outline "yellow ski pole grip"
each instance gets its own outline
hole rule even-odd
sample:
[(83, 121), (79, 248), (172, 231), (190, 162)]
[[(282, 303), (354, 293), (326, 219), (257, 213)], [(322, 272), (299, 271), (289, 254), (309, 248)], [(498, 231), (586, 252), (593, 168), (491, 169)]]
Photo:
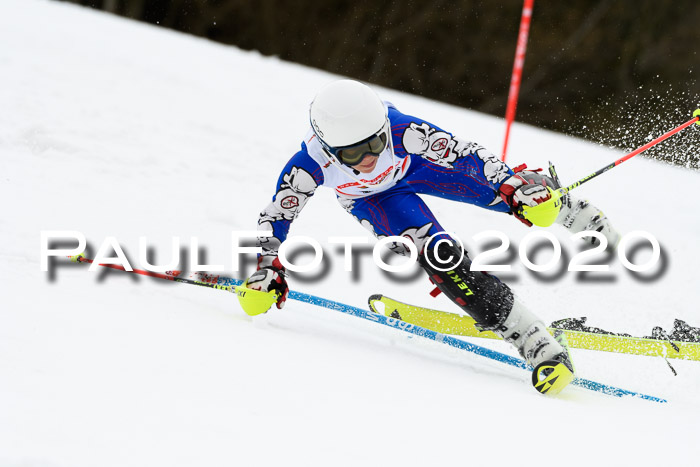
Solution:
[(273, 291), (267, 292), (251, 289), (247, 287), (247, 281), (242, 285), (238, 286), (233, 289), (237, 296), (238, 296), (239, 302), (244, 312), (250, 316), (255, 316), (267, 312), (272, 305), (277, 302), (279, 295), (277, 292)]
[(80, 254), (72, 256), (69, 256), (70, 261), (73, 262), (81, 262), (85, 259), (85, 255), (84, 253), (80, 253)]
[(564, 193), (563, 189), (552, 190), (548, 185), (547, 189), (550, 194), (550, 199), (533, 207), (529, 206), (523, 207), (522, 216), (536, 226), (543, 227), (549, 227), (554, 223), (561, 209), (562, 205), (561, 199)]

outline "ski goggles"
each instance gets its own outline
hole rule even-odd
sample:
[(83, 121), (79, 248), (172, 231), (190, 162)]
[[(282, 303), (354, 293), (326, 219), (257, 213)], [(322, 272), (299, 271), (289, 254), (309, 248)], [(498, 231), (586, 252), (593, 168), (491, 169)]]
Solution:
[(328, 147), (329, 152), (332, 154), (342, 163), (349, 166), (353, 166), (358, 164), (368, 155), (377, 157), (386, 149), (388, 141), (388, 133), (385, 126), (376, 134), (356, 144), (349, 146), (336, 148)]

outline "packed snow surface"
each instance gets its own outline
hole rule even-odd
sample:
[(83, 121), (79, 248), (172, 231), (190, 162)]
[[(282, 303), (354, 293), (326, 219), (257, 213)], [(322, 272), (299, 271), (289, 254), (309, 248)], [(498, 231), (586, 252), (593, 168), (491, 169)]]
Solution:
[[(138, 237), (146, 236), (156, 264), (170, 260), (174, 235), (191, 252), (190, 239), (198, 238), (202, 264), (225, 266), (228, 274), (241, 278), (252, 271), (250, 262), (239, 272), (231, 271), (231, 231), (255, 230), (259, 211), (268, 203), (281, 168), (298, 147), (308, 125), (307, 106), (318, 88), (337, 76), (68, 4), (37, 0), (0, 1), (0, 290), (0, 466), (32, 466), (429, 465), (663, 465), (695, 463), (698, 454), (700, 362), (672, 360), (676, 377), (661, 358), (572, 350), (579, 376), (668, 399), (668, 404), (608, 396), (572, 387), (555, 399), (536, 394), (525, 371), (326, 309), (290, 300), (286, 308), (253, 318), (245, 316), (233, 294), (111, 271), (88, 272), (87, 266), (56, 260), (51, 273), (40, 271), (40, 232), (57, 229), (83, 232), (93, 255), (107, 237), (116, 238), (134, 267), (143, 267)], [(514, 270), (501, 276), (548, 323), (561, 318), (586, 316), (590, 325), (645, 336), (656, 325), (670, 330), (675, 317), (700, 326), (697, 266), (700, 250), (696, 189), (700, 174), (637, 157), (575, 191), (601, 207), (621, 232), (648, 231), (662, 244), (661, 266), (639, 279), (612, 257), (610, 273), (567, 273), (565, 264), (577, 250), (563, 229), (551, 228), (566, 252), (555, 271), (536, 275), (521, 265), (516, 250), (529, 230), (509, 216), (439, 199), (426, 199), (444, 227), (458, 234), (474, 252), (485, 246), (471, 237), (486, 230), (504, 231), (512, 242), (510, 262)], [(324, 271), (290, 278), (291, 288), (364, 308), (372, 292), (457, 313), (447, 298), (430, 298), (431, 284), (412, 272), (390, 278), (375, 266), (367, 250), (358, 256), (354, 273), (344, 271), (342, 251), (327, 242), (327, 236), (367, 236), (367, 232), (336, 203), (332, 191), (320, 188), (294, 225), (291, 234), (313, 236), (324, 246)], [(508, 163), (539, 167), (553, 160), (563, 181), (571, 182), (620, 157), (623, 153), (516, 123), (511, 138)], [(496, 151), (502, 145), (503, 120), (379, 87), (378, 92), (404, 110)], [(476, 340), (479, 344), (514, 355), (505, 343)], [(651, 250), (642, 248), (633, 260), (642, 263)], [(534, 259), (543, 264), (551, 254), (546, 248)]]

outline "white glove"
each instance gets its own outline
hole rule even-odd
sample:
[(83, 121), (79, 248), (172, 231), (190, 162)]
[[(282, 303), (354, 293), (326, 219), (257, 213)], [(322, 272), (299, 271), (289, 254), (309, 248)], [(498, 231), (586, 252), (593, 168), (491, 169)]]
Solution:
[[(510, 206), (512, 214), (519, 220), (529, 226), (533, 224), (522, 216), (522, 206), (529, 206), (533, 207), (545, 201), (549, 200), (551, 196), (545, 184), (536, 184), (533, 180), (528, 181), (520, 175), (516, 174), (505, 180), (499, 189), (499, 193), (502, 199)], [(521, 171), (524, 176), (530, 171)]]

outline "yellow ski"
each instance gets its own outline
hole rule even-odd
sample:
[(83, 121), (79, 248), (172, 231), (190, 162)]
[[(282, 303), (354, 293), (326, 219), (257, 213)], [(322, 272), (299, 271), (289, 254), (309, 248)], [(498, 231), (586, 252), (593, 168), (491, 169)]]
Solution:
[[(631, 337), (566, 330), (562, 330), (566, 337), (569, 347), (583, 349), (640, 355), (700, 361), (700, 343), (677, 341), (673, 342), (647, 338)], [(495, 339), (501, 339), (490, 331), (479, 331), (475, 326), (475, 322), (473, 318), (452, 313), (406, 304), (382, 295), (372, 295), (369, 299), (369, 306), (372, 311), (444, 334)], [(555, 328), (548, 328), (551, 333)]]

